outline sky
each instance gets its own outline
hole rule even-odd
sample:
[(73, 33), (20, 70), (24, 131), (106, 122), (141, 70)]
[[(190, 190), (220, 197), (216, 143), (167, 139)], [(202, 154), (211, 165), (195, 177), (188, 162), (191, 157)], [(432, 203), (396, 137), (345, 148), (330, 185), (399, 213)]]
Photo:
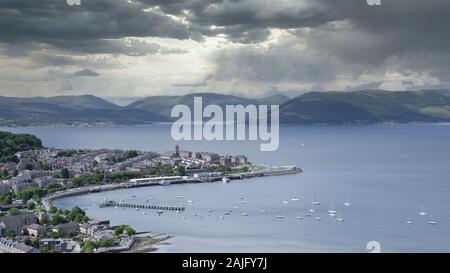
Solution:
[(213, 92), (257, 97), (279, 93), (291, 95), (309, 91), (344, 91), (365, 89), (406, 90), (437, 89), (450, 89), (450, 0), (382, 0), (381, 6), (369, 6), (365, 0), (194, 0), (81, 0), (81, 5), (68, 5), (66, 0), (0, 0), (0, 95), (21, 97), (88, 94), (109, 98), (124, 99), (157, 95), (176, 95), (197, 92)]

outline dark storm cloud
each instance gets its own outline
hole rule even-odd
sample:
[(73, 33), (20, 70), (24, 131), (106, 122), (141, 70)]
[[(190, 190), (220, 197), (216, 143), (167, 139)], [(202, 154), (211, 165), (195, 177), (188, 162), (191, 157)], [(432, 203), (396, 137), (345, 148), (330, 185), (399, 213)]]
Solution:
[(95, 50), (95, 42), (104, 39), (119, 39), (125, 37), (163, 37), (181, 39), (189, 39), (189, 33), (186, 26), (174, 20), (168, 16), (150, 11), (144, 11), (145, 6), (139, 3), (131, 4), (123, 0), (95, 0), (83, 1), (81, 6), (68, 6), (65, 0), (41, 0), (37, 1), (21, 0), (2, 0), (0, 4), (0, 41), (6, 43), (43, 43), (71, 49), (70, 43), (82, 44), (82, 49), (88, 49), (87, 43), (94, 42), (91, 51)]

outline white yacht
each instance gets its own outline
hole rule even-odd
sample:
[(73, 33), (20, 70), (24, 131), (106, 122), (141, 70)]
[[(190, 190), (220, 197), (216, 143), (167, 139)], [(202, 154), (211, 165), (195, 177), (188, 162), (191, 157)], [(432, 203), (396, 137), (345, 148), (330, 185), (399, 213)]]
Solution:
[(296, 219), (300, 220), (303, 219), (301, 216), (297, 216)]
[(314, 219), (320, 221), (321, 219), (321, 217), (317, 217)]
[(284, 204), (288, 204), (288, 201), (285, 200), (281, 202)]
[(194, 202), (191, 200), (187, 200), (186, 203), (192, 204)]
[(300, 199), (296, 197), (294, 197), (290, 199), (292, 200), (290, 201), (293, 201), (298, 202)]
[(317, 202), (316, 192), (314, 192), (314, 196), (312, 201), (311, 204), (312, 205), (320, 205), (321, 204), (318, 200)]
[(413, 222), (408, 220), (407, 222), (406, 220), (406, 224), (413, 224)]
[(337, 218), (336, 220), (339, 222), (344, 222), (344, 219), (342, 218)]
[(421, 207), (421, 209), (419, 213), (419, 215), (424, 216), (428, 214), (428, 213), (424, 211), (424, 206), (422, 202)]
[(279, 219), (283, 219), (285, 217), (282, 215), (276, 215), (275, 217)]
[(433, 225), (437, 225), (437, 224), (436, 220), (435, 222), (432, 216), (430, 214), (430, 222), (429, 220), (428, 224)]
[(261, 210), (262, 213), (267, 213), (269, 211), (265, 210)]
[(241, 213), (242, 216), (248, 216), (248, 213), (242, 212), (244, 213)]
[(178, 195), (175, 197), (180, 199), (185, 197), (181, 195)]
[(348, 207), (349, 206), (351, 206), (351, 202), (349, 201), (348, 194), (346, 197), (346, 202), (345, 200), (344, 205)]
[(338, 212), (334, 209), (333, 202), (331, 202), (330, 205), (330, 207), (328, 211), (330, 215), (335, 214)]

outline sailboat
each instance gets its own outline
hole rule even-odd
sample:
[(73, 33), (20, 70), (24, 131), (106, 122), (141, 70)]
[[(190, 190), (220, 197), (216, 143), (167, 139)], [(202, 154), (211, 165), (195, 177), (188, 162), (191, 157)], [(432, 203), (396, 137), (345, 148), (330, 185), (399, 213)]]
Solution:
[(318, 201), (317, 200), (316, 196), (316, 192), (314, 192), (314, 197), (311, 203), (311, 205), (319, 205), (322, 204)]
[(428, 224), (433, 225), (437, 225), (437, 224), (436, 220), (435, 222), (432, 216), (430, 214), (430, 222), (429, 220)]
[(279, 219), (285, 218), (284, 217), (283, 212), (281, 209), (281, 214), (274, 216)]
[(330, 207), (328, 211), (330, 215), (333, 215), (337, 213), (338, 212), (334, 209), (333, 202), (331, 202), (330, 205)]
[(419, 215), (424, 216), (428, 214), (428, 213), (424, 211), (424, 207), (422, 202), (421, 207), (421, 209), (419, 213)]
[(348, 195), (346, 197), (346, 201), (344, 203), (345, 206), (351, 206), (351, 204), (349, 200)]

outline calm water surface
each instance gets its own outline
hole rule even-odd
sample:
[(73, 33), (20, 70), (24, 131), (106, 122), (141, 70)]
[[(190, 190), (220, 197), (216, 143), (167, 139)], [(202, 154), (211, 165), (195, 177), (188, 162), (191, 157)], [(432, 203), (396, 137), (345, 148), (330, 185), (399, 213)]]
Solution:
[[(113, 191), (63, 199), (56, 202), (58, 206), (67, 208), (77, 205), (88, 209), (89, 214), (96, 217), (111, 219), (113, 224), (129, 223), (138, 230), (172, 234), (171, 245), (160, 248), (160, 252), (315, 252), (342, 251), (367, 252), (366, 245), (369, 241), (381, 242), (382, 251), (399, 252), (423, 251), (430, 252), (450, 252), (450, 124), (424, 125), (323, 126), (282, 126), (280, 148), (275, 152), (260, 152), (258, 142), (210, 142), (196, 141), (179, 143), (182, 149), (197, 151), (212, 151), (224, 154), (246, 154), (252, 162), (271, 164), (295, 164), (303, 169), (304, 173), (296, 175), (255, 179), (223, 183), (163, 186)], [(41, 138), (46, 146), (62, 148), (113, 148), (163, 151), (172, 150), (176, 143), (170, 138), (170, 125), (160, 125), (89, 128), (41, 127), (7, 128), (2, 130), (32, 133)], [(188, 207), (184, 213), (166, 212), (161, 216), (149, 210), (145, 216), (141, 210), (107, 208), (101, 209), (91, 204), (101, 202), (104, 198), (134, 202), (143, 202), (151, 197), (154, 203), (179, 204)], [(322, 205), (317, 207), (313, 217), (305, 217), (315, 192)], [(344, 219), (342, 223), (327, 214), (331, 201)], [(426, 216), (418, 215), (422, 203), (430, 214)], [(352, 204), (349, 208), (343, 205), (347, 195)], [(224, 212), (236, 206), (231, 215), (225, 216)], [(439, 225), (428, 225), (429, 220), (435, 220)], [(240, 197), (244, 197), (246, 204), (240, 204)], [(283, 215), (285, 219), (277, 219), (275, 215)], [(185, 200), (193, 200), (192, 205), (186, 204)], [(299, 198), (298, 203), (290, 198)], [(175, 198), (180, 194), (185, 198)], [(248, 212), (248, 217), (240, 215)], [(322, 217), (319, 222), (314, 217)]]

